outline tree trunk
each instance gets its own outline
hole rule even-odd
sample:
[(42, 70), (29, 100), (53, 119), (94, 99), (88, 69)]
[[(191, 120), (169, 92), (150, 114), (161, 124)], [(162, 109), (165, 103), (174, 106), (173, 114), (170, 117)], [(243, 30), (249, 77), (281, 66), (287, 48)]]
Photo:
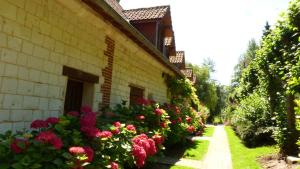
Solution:
[(294, 107), (295, 109), (294, 96), (295, 95), (289, 94), (288, 94), (286, 98), (287, 100), (287, 120), (288, 134), (287, 143), (284, 151), (286, 155), (297, 155), (298, 149), (296, 143), (298, 139), (299, 135), (298, 130), (297, 132), (295, 122), (296, 118), (295, 113)]

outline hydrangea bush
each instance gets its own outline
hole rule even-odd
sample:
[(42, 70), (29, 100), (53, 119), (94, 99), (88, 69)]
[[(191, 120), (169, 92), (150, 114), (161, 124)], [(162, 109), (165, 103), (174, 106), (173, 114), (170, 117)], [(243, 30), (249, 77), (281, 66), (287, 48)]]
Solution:
[(176, 138), (170, 133), (176, 133), (176, 137), (184, 138), (187, 134), (194, 134), (202, 129), (203, 125), (200, 117), (201, 115), (191, 108), (179, 107), (171, 105), (160, 106), (152, 101), (141, 99), (138, 104), (129, 108), (124, 106), (118, 106), (114, 111), (115, 114), (120, 114), (119, 121), (104, 124), (99, 122), (101, 118), (87, 106), (82, 107), (80, 112), (70, 112), (58, 118), (52, 117), (45, 120), (36, 120), (31, 123), (31, 131), (13, 133), (8, 132), (0, 136), (0, 169), (7, 169), (44, 168), (49, 169), (80, 169), (109, 168), (113, 169), (124, 168), (142, 168), (145, 164), (147, 160), (159, 153), (163, 149), (166, 142)]

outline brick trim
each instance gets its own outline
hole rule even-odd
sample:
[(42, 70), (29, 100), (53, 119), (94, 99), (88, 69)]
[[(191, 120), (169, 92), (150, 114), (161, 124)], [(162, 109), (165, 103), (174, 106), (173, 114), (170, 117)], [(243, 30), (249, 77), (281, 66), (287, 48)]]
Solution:
[(107, 46), (106, 50), (104, 52), (104, 57), (105, 55), (108, 59), (108, 62), (106, 67), (103, 69), (102, 70), (102, 75), (104, 78), (104, 82), (101, 86), (102, 98), (102, 104), (104, 107), (110, 105), (110, 101), (111, 91), (112, 82), (113, 64), (114, 58), (115, 42), (114, 40), (107, 36), (105, 38), (105, 42)]

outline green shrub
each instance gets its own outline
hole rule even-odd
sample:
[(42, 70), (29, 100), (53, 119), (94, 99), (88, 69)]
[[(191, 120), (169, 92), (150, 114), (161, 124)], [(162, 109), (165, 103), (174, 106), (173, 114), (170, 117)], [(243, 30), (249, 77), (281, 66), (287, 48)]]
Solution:
[(273, 125), (271, 113), (268, 111), (269, 109), (268, 101), (264, 98), (260, 97), (256, 92), (248, 97), (241, 101), (240, 105), (238, 105), (236, 109), (233, 113), (232, 124), (234, 126), (237, 133), (246, 145), (251, 147), (256, 146), (267, 143), (273, 143), (272, 134)]

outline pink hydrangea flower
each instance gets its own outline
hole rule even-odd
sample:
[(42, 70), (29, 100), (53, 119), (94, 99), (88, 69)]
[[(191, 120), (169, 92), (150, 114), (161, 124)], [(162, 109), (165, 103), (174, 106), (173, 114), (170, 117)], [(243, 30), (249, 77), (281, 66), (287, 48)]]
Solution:
[(46, 119), (46, 121), (48, 124), (52, 124), (53, 125), (59, 123), (59, 118), (54, 117), (50, 117)]
[(113, 125), (118, 128), (122, 127), (121, 126), (121, 123), (118, 121), (113, 124)]
[(135, 132), (136, 131), (136, 127), (135, 129), (134, 125), (127, 125), (126, 129), (129, 131), (131, 131)]
[(109, 131), (102, 131), (102, 133), (101, 131), (99, 135), (100, 137), (101, 138), (111, 138), (112, 137), (112, 133)]
[(62, 140), (53, 133), (54, 132), (48, 131), (44, 131), (40, 133), (36, 136), (35, 140), (39, 141), (43, 143), (47, 143), (52, 144), (52, 146), (56, 149), (61, 149), (61, 148), (63, 145)]
[(66, 113), (71, 116), (78, 117), (80, 115), (79, 112), (75, 111), (71, 111), (71, 112)]
[(161, 109), (157, 108), (156, 110), (155, 108), (155, 113), (157, 116), (161, 116), (163, 113), (163, 111)]
[(118, 169), (119, 167), (118, 163), (114, 162), (112, 162), (110, 163), (111, 169)]
[(90, 106), (86, 105), (85, 105), (83, 106), (82, 106), (80, 111), (84, 113), (88, 113), (92, 112), (92, 108)]
[(36, 120), (31, 123), (31, 128), (37, 129), (41, 128), (45, 128), (49, 127), (48, 122), (47, 122), (43, 120)]
[[(26, 140), (18, 139), (14, 139), (10, 146), (11, 150), (15, 153), (17, 154), (21, 153), (28, 148), (29, 144), (30, 143)], [(18, 145), (20, 144), (24, 144), (25, 146), (25, 148), (23, 149)]]

